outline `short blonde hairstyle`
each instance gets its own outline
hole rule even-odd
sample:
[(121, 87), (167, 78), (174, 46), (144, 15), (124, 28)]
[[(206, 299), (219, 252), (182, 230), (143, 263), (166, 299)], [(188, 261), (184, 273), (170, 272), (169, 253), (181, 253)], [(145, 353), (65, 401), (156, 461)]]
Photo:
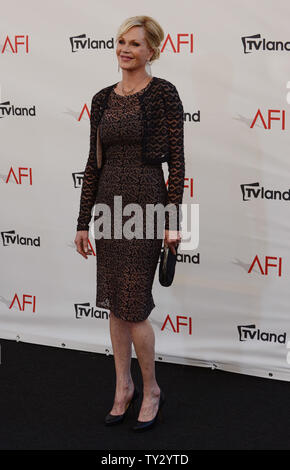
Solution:
[(153, 54), (150, 60), (151, 63), (156, 60), (160, 57), (160, 45), (164, 38), (164, 32), (162, 28), (158, 22), (151, 17), (147, 16), (139, 15), (141, 16), (135, 16), (128, 18), (122, 23), (117, 32), (116, 41), (132, 27), (136, 26), (140, 26), (144, 28), (145, 36), (148, 46), (154, 50)]

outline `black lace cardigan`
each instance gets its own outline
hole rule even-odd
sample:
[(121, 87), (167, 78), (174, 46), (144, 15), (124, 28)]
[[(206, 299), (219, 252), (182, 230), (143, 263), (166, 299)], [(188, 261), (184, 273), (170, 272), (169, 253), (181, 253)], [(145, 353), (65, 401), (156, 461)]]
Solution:
[[(184, 114), (183, 105), (176, 88), (172, 83), (163, 78), (153, 77), (145, 91), (138, 95), (142, 112), (142, 119), (144, 127), (142, 147), (142, 161), (152, 164), (168, 163), (168, 187), (167, 202), (169, 209), (165, 214), (165, 229), (180, 230), (181, 214), (178, 209), (183, 200), (185, 167), (184, 156)], [(97, 138), (98, 132), (98, 126), (106, 106), (110, 92), (116, 86), (118, 82), (102, 89), (94, 95), (91, 102), (90, 119), (90, 147), (89, 154), (85, 169), (80, 199), (80, 208), (77, 223), (77, 230), (89, 230), (89, 225), (91, 218), (91, 211), (95, 203), (98, 187), (98, 181), (105, 155), (102, 154), (101, 162), (97, 163), (97, 151), (99, 143)], [(173, 212), (177, 217), (169, 217), (170, 207), (174, 208)]]

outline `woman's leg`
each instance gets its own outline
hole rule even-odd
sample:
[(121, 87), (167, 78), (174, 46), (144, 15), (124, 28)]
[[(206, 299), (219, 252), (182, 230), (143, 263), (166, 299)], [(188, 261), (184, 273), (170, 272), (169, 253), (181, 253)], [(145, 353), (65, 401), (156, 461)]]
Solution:
[(158, 408), (160, 393), (160, 389), (156, 381), (155, 372), (155, 338), (154, 331), (151, 324), (147, 318), (145, 321), (137, 322), (130, 322), (130, 328), (135, 350), (141, 370), (143, 379), (143, 399), (138, 418), (139, 421), (148, 421), (154, 418), (157, 412)]
[(110, 412), (111, 414), (115, 415), (124, 414), (126, 407), (126, 405), (133, 395), (134, 389), (134, 384), (131, 376), (131, 372), (130, 368), (131, 364), (132, 344), (132, 339), (130, 329), (128, 322), (118, 318), (110, 311), (110, 332), (115, 364), (116, 378), (116, 388), (113, 407)]

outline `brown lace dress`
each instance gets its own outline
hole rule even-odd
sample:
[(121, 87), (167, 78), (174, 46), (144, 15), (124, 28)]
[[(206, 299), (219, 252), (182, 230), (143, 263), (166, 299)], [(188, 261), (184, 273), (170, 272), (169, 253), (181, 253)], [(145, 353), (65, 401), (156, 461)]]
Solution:
[[(143, 128), (141, 118), (141, 113), (138, 95), (144, 92), (151, 82), (149, 82), (146, 87), (134, 94), (126, 96), (119, 95), (113, 88), (110, 94), (107, 107), (104, 112), (100, 124), (100, 134), (105, 156), (103, 166), (99, 178), (95, 211), (98, 209), (98, 203), (105, 203), (111, 207), (111, 237), (95, 239), (96, 248), (97, 278), (96, 306), (111, 310), (115, 316), (124, 320), (136, 322), (145, 320), (155, 306), (152, 294), (152, 287), (161, 250), (163, 239), (157, 237), (157, 217), (154, 216), (154, 237), (146, 240), (146, 204), (154, 204), (161, 203), (166, 205), (167, 190), (161, 163), (156, 165), (141, 162), (141, 144)], [(127, 239), (123, 233), (123, 227), (126, 221), (130, 220), (134, 215), (136, 220), (142, 221), (141, 228), (143, 237)], [(114, 237), (114, 196), (122, 196), (120, 207), (116, 212), (122, 221), (120, 238)], [(135, 216), (135, 210), (129, 215), (122, 215), (124, 207), (131, 203), (138, 203), (142, 208), (142, 215)], [(99, 217), (106, 218), (105, 212), (95, 212), (94, 221)], [(149, 225), (153, 220), (147, 217)]]

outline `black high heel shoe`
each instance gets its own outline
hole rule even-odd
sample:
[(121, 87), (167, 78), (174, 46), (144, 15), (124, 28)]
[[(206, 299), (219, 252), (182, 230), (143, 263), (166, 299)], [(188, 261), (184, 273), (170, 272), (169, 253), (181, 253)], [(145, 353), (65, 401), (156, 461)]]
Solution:
[(105, 425), (112, 425), (122, 423), (125, 417), (129, 411), (134, 405), (140, 394), (140, 393), (137, 387), (136, 388), (135, 386), (133, 395), (131, 400), (127, 403), (125, 412), (123, 414), (119, 415), (113, 415), (109, 413), (108, 413), (105, 418)]
[(137, 420), (136, 423), (136, 425), (132, 427), (132, 430), (137, 431), (144, 431), (150, 429), (154, 426), (157, 421), (158, 415), (161, 414), (161, 408), (163, 405), (165, 401), (165, 396), (162, 390), (161, 389), (160, 395), (159, 404), (157, 412), (155, 416), (152, 420), (146, 422)]

